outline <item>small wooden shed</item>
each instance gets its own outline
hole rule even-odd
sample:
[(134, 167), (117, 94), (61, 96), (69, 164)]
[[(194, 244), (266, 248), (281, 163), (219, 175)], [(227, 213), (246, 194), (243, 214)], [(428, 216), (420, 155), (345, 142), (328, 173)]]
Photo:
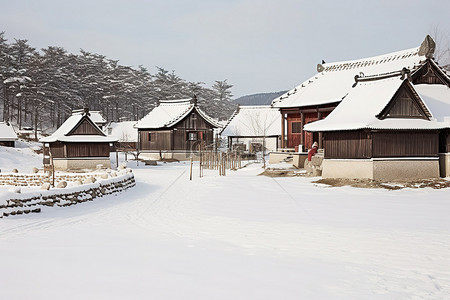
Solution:
[(181, 160), (189, 158), (191, 154), (196, 153), (200, 144), (210, 145), (214, 142), (215, 136), (214, 130), (222, 126), (216, 121), (207, 115), (198, 107), (196, 97), (191, 99), (169, 100), (163, 100), (159, 101), (159, 105), (143, 118), (135, 125), (138, 131), (138, 151), (142, 157), (147, 157), (151, 159), (170, 158)]
[(15, 142), (18, 138), (17, 135), (12, 127), (9, 123), (1, 122), (0, 123), (0, 146), (13, 147), (15, 147)]
[(106, 168), (111, 167), (110, 156), (110, 145), (119, 139), (115, 137), (109, 137), (91, 120), (89, 111), (87, 110), (74, 112), (53, 134), (40, 140), (44, 145), (44, 165), (53, 163), (55, 170), (74, 170), (95, 169), (99, 164)]

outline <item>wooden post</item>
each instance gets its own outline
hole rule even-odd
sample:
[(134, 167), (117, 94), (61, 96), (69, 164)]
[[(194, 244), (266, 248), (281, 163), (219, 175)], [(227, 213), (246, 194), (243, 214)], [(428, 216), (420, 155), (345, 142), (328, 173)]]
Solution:
[(281, 148), (285, 148), (285, 114), (283, 113), (281, 113)]
[(193, 169), (192, 171), (193, 167), (193, 159), (191, 156), (190, 161), (190, 180), (192, 180), (192, 173)]

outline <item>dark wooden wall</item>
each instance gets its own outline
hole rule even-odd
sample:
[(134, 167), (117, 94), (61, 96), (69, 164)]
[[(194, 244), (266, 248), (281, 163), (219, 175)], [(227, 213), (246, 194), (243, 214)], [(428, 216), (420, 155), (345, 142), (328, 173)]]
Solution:
[(444, 130), (442, 130), (439, 135), (439, 152), (442, 153), (446, 153), (450, 152), (450, 133), (448, 129)]
[(172, 150), (172, 130), (139, 130), (140, 146), (140, 150)]
[(0, 141), (0, 146), (13, 147), (15, 147), (15, 141)]
[(341, 131), (337, 132), (324, 132), (323, 135), (324, 140), (323, 143), (324, 148), (325, 158), (331, 158), (338, 159), (353, 158), (357, 159), (366, 158), (370, 158), (372, 155), (372, 143), (371, 136), (370, 132), (358, 131)]
[(109, 143), (66, 143), (57, 142), (53, 143), (50, 143), (50, 150), (53, 158), (63, 158), (86, 157), (109, 157), (110, 149)]
[(76, 127), (70, 135), (100, 135), (99, 131), (88, 121), (85, 119), (80, 123), (78, 127)]
[(397, 132), (393, 131), (373, 132), (361, 131), (324, 132), (324, 148), (325, 158), (346, 159), (378, 158), (401, 157), (434, 157), (438, 156), (439, 150), (439, 135), (437, 131), (423, 131)]
[(429, 131), (423, 132), (412, 131), (408, 132), (373, 132), (373, 157), (434, 157), (438, 156), (439, 150), (439, 135), (437, 131)]
[(444, 79), (440, 74), (439, 76), (439, 71), (435, 70), (435, 67), (432, 66), (430, 62), (425, 63), (420, 69), (415, 72), (413, 76), (413, 84), (446, 84), (445, 80)]
[[(200, 142), (205, 142), (205, 144), (212, 144), (214, 139), (213, 127), (207, 122), (196, 112), (192, 112), (173, 127), (166, 129), (143, 129), (139, 130), (140, 142), (140, 150), (151, 150), (155, 151), (162, 150), (172, 150), (187, 151), (196, 149)], [(197, 138), (194, 140), (189, 140), (189, 133), (195, 133)], [(151, 141), (149, 141), (149, 132), (151, 135)]]

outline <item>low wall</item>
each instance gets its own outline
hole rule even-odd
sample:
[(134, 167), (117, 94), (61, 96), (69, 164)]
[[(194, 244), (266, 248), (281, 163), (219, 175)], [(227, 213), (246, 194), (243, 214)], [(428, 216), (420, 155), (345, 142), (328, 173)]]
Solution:
[(73, 159), (75, 158), (67, 159), (63, 159), (57, 158), (53, 159), (53, 163), (56, 171), (57, 170), (61, 171), (72, 170), (95, 169), (96, 169), (97, 165), (103, 165), (104, 168), (111, 168), (110, 158), (102, 158), (90, 159), (84, 157), (80, 159)]
[(269, 164), (275, 164), (279, 163), (283, 161), (289, 157), (292, 157), (293, 152), (270, 152), (269, 155)]
[(440, 178), (439, 164), (439, 159), (428, 159), (384, 160), (374, 160), (373, 179), (378, 181), (413, 180), (433, 178)]
[(44, 190), (21, 194), (15, 194), (15, 197), (5, 201), (5, 203), (0, 203), (0, 218), (9, 216), (40, 212), (42, 207), (49, 206), (54, 206), (65, 207), (92, 200), (108, 195), (120, 193), (130, 188), (135, 186), (134, 174), (129, 171), (123, 171), (123, 174), (116, 177), (78, 186), (66, 188), (56, 188), (49, 190)]
[[(0, 173), (0, 186), (4, 185), (19, 186), (42, 186), (42, 184), (52, 182), (52, 177), (45, 174), (29, 174), (7, 173)], [(70, 182), (74, 182), (78, 180), (82, 182), (88, 178), (93, 176), (100, 175), (95, 173), (80, 173), (78, 174), (59, 174), (55, 175), (55, 185), (62, 181)]]
[(330, 159), (324, 159), (322, 163), (322, 178), (333, 178), (356, 179), (373, 179), (373, 161), (369, 160), (358, 160)]
[(322, 178), (364, 179), (371, 179), (381, 181), (403, 181), (432, 178), (439, 178), (439, 159), (416, 158), (408, 159), (399, 158), (397, 159), (362, 159), (358, 160), (344, 159), (324, 159), (323, 164)]

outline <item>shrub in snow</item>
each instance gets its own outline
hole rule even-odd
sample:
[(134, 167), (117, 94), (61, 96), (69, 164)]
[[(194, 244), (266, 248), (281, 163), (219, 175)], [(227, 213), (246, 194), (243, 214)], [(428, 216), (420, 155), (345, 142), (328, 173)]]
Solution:
[(75, 186), (78, 186), (83, 184), (81, 180), (76, 180), (74, 183)]
[(18, 169), (14, 169), (13, 168), (12, 173), (18, 173)]
[(115, 172), (111, 172), (111, 176), (113, 177), (117, 177), (117, 173)]
[(14, 187), (8, 190), (11, 192), (16, 193), (21, 193), (21, 188), (19, 187)]
[(67, 182), (65, 181), (61, 181), (57, 184), (57, 188), (63, 188), (67, 187)]
[(126, 169), (126, 164), (120, 164), (118, 168), (119, 170), (123, 170)]
[(108, 177), (108, 174), (105, 173), (101, 175), (101, 178), (104, 179), (108, 179), (109, 175)]
[(42, 190), (49, 190), (50, 188), (50, 183), (46, 182), (48, 183), (44, 183), (41, 187)]

